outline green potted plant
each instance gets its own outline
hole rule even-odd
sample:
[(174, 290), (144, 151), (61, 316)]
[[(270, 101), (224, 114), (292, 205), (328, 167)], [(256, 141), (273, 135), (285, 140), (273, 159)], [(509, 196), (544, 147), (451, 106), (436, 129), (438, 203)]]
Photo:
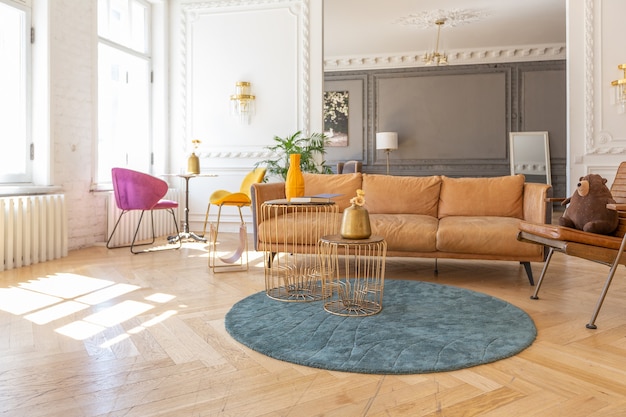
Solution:
[[(331, 168), (325, 164), (323, 157), (326, 153), (325, 146), (327, 142), (327, 137), (321, 133), (313, 133), (309, 137), (303, 136), (301, 130), (291, 135), (283, 138), (274, 135), (274, 145), (264, 147), (273, 153), (273, 156), (265, 160), (256, 163), (254, 167), (266, 166), (268, 176), (276, 176), (285, 180), (289, 166), (289, 154), (300, 154), (300, 164), (302, 172), (328, 174), (332, 173)], [(321, 162), (317, 161), (322, 158)]]

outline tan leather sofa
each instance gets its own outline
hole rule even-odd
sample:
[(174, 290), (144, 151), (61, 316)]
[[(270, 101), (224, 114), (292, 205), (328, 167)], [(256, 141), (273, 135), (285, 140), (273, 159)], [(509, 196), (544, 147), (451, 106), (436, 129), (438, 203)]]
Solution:
[[(517, 241), (518, 224), (523, 220), (536, 223), (550, 223), (552, 211), (547, 199), (552, 196), (552, 187), (546, 184), (526, 183), (523, 175), (484, 178), (452, 178), (443, 176), (411, 177), (355, 173), (338, 175), (305, 174), (305, 196), (323, 193), (338, 193), (342, 195), (333, 199), (339, 207), (339, 213), (334, 216), (338, 231), (341, 223), (342, 211), (350, 205), (349, 201), (359, 188), (365, 192), (366, 205), (370, 219), (372, 234), (384, 236), (388, 245), (387, 256), (435, 258), (476, 259), (520, 262), (525, 266), (529, 281), (533, 284), (530, 262), (540, 262), (544, 260), (544, 251), (541, 246)], [(284, 183), (255, 183), (252, 188), (255, 249), (268, 249), (262, 230), (269, 230), (259, 226), (261, 204), (266, 201), (285, 198)], [(315, 253), (315, 244), (306, 246), (288, 246), (292, 253)], [(303, 231), (312, 229), (303, 225), (293, 225), (290, 229)], [(303, 241), (302, 237), (295, 237), (297, 242)], [(291, 221), (298, 221), (297, 216)]]

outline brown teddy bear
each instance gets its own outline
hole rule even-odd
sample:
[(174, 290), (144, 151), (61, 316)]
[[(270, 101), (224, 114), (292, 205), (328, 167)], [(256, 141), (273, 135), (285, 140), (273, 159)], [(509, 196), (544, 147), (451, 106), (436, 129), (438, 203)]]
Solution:
[(612, 233), (618, 226), (618, 215), (616, 211), (608, 209), (606, 205), (610, 203), (615, 203), (610, 191), (606, 185), (607, 180), (599, 175), (595, 174), (590, 174), (579, 179), (576, 190), (573, 195), (562, 202), (562, 205), (570, 204), (559, 221), (559, 225), (582, 230), (588, 232), (607, 235)]

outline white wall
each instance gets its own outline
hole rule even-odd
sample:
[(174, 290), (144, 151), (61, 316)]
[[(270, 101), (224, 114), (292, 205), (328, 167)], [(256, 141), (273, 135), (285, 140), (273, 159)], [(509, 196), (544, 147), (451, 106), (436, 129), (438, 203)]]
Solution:
[(616, 168), (625, 159), (626, 149), (626, 114), (620, 114), (612, 101), (611, 81), (622, 77), (623, 73), (617, 69), (617, 64), (626, 63), (626, 53), (622, 36), (624, 16), (626, 15), (626, 3), (622, 0), (568, 0), (568, 99), (569, 105), (568, 116), (569, 138), (569, 195), (574, 188), (579, 177), (591, 173), (600, 174), (612, 182)]
[[(201, 230), (208, 199), (212, 192), (219, 189), (238, 191), (244, 175), (251, 170), (256, 162), (266, 158), (265, 146), (272, 144), (272, 138), (276, 135), (283, 137), (298, 131), (321, 131), (322, 70), (321, 0), (278, 0), (262, 2), (246, 0), (214, 1), (174, 0), (171, 4), (171, 114), (172, 118), (171, 141), (172, 166), (175, 173), (186, 171), (187, 157), (192, 152), (191, 139), (200, 139), (202, 143), (199, 149), (202, 172), (216, 174), (215, 178), (195, 178), (190, 180), (189, 214), (192, 231)], [(249, 124), (241, 124), (229, 114), (230, 95), (234, 93), (236, 81), (251, 81), (251, 93), (256, 96), (256, 113)], [(225, 207), (221, 220), (231, 224), (226, 229), (235, 231), (239, 221), (237, 209)], [(247, 220), (251, 221), (250, 209), (244, 209)]]

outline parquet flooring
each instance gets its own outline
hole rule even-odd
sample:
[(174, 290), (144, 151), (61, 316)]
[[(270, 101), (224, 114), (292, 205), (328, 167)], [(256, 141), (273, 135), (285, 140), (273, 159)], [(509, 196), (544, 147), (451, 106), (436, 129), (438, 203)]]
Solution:
[[(439, 260), (439, 276), (433, 275), (433, 260), (388, 258), (386, 279), (415, 279), (469, 288), (507, 300), (528, 312), (537, 324), (538, 336), (533, 345), (516, 356), (486, 365), (453, 372), (398, 376), (363, 375), (312, 369), (271, 359), (248, 349), (232, 339), (224, 329), (224, 316), (235, 301), (265, 288), (261, 255), (252, 251), (250, 272), (210, 274), (207, 265), (207, 252), (202, 244), (186, 242), (181, 250), (133, 255), (126, 249), (108, 250), (102, 246), (72, 252), (66, 258), (0, 273), (0, 417), (77, 416), (165, 416), (188, 417), (211, 416), (332, 416), (579, 416), (626, 416), (626, 271), (620, 269), (599, 316), (597, 330), (585, 329), (608, 268), (555, 253), (551, 272), (540, 293), (540, 300), (530, 300), (531, 291), (522, 266), (514, 262), (492, 262)], [(534, 276), (539, 277), (542, 264), (533, 264)]]

